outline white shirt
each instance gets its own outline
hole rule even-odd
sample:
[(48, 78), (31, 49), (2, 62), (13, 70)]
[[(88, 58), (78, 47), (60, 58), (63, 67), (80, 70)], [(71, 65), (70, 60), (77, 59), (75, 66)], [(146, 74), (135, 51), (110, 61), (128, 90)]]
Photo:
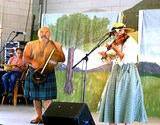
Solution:
[(120, 61), (124, 64), (129, 63), (137, 63), (138, 55), (138, 45), (136, 41), (131, 37), (129, 37), (125, 42), (123, 46), (122, 47), (122, 51), (124, 54), (124, 56), (122, 60)]

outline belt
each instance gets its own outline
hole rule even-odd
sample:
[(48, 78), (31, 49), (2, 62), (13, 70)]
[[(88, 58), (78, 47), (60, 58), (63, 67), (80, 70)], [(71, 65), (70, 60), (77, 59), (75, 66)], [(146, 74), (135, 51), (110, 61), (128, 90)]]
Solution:
[[(36, 69), (31, 66), (29, 66), (29, 70), (30, 72), (34, 72), (38, 70)], [(44, 70), (43, 74), (45, 74), (54, 73), (54, 69), (52, 72), (45, 72)], [(39, 72), (43, 71), (42, 70), (42, 68), (38, 69)]]

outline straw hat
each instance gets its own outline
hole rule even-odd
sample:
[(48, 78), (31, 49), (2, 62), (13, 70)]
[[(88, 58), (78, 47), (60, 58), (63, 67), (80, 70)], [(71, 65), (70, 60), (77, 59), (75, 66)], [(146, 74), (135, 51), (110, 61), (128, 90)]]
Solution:
[(127, 34), (131, 37), (138, 43), (138, 31), (133, 32), (127, 33)]
[(115, 22), (117, 23), (113, 23), (112, 28), (112, 30), (124, 28), (125, 32), (127, 33), (134, 32), (134, 29), (130, 28), (127, 28), (125, 24), (120, 22)]

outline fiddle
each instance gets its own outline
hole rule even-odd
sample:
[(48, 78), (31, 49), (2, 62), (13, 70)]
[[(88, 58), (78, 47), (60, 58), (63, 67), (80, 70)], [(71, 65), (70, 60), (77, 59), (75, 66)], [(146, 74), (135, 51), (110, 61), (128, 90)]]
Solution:
[(129, 36), (126, 34), (121, 34), (123, 35), (119, 35), (109, 46), (108, 44), (106, 45), (107, 49), (108, 50), (110, 50), (115, 44), (115, 46), (122, 45), (123, 45), (126, 40), (127, 40)]
[[(118, 36), (117, 37), (112, 43), (108, 45), (107, 43), (106, 45), (107, 51), (99, 52), (99, 53), (102, 57), (102, 59), (106, 59), (106, 60), (110, 61), (116, 56), (114, 55), (118, 55), (122, 61), (122, 58), (123, 60), (124, 55), (121, 50), (120, 50), (118, 46), (121, 45), (123, 45), (128, 38), (129, 36), (128, 35), (124, 33), (125, 34), (122, 34)], [(111, 50), (111, 49), (115, 51), (111, 53), (109, 53), (109, 50)]]

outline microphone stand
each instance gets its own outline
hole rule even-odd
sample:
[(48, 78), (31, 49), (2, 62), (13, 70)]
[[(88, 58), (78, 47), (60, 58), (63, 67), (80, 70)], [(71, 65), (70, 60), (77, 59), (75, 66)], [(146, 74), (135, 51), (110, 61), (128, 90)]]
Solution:
[(5, 42), (2, 48), (2, 50), (0, 50), (0, 54), (4, 49), (5, 47), (5, 43), (7, 43), (8, 40), (9, 42), (9, 38), (10, 38), (12, 33), (14, 33), (14, 31), (13, 31), (11, 32), (10, 32), (9, 36), (8, 36), (6, 41)]
[[(105, 34), (93, 49), (89, 50), (91, 51), (85, 55), (80, 61), (75, 64), (72, 68), (73, 69), (80, 63), (84, 60), (85, 60), (85, 65), (86, 63), (85, 68), (84, 76), (83, 83), (83, 89), (82, 102), (84, 102), (85, 93), (86, 89), (86, 78), (87, 70), (88, 56), (95, 50), (99, 47), (110, 37), (111, 37), (112, 33), (113, 32), (109, 32)], [(108, 37), (105, 36), (109, 35), (108, 36)], [(103, 39), (104, 38), (106, 39)]]
[(15, 34), (15, 35), (9, 42), (14, 40), (18, 35), (18, 33)]
[(15, 33), (15, 31), (11, 31), (13, 32), (10, 32), (9, 36), (8, 36), (6, 41), (5, 42), (1, 50), (0, 51), (0, 55), (3, 50), (4, 52), (5, 47), (7, 42), (9, 41), (9, 42), (14, 40), (18, 35), (16, 32), (16, 35), (10, 40), (9, 40), (11, 36), (12, 33)]

